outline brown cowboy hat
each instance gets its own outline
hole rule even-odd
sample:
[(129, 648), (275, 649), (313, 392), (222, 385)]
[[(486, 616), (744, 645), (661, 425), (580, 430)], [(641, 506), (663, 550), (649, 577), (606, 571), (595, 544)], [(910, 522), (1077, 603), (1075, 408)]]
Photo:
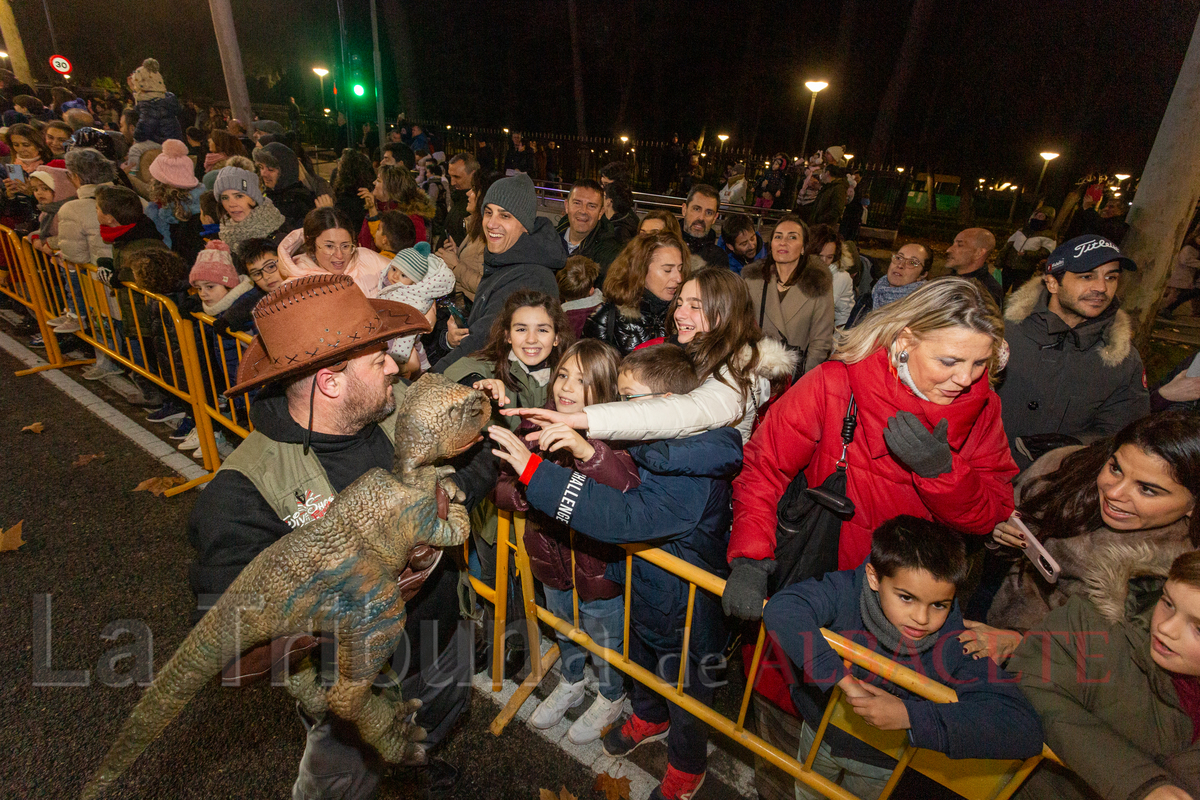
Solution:
[(258, 333), (242, 355), (238, 369), (237, 384), (224, 393), (230, 396), (293, 376), (297, 376), (352, 357), (367, 346), (409, 334), (429, 332), (430, 326), (425, 316), (412, 307), (398, 302), (367, 298), (349, 276), (328, 274), (306, 276), (289, 281), (258, 302), (253, 311)]

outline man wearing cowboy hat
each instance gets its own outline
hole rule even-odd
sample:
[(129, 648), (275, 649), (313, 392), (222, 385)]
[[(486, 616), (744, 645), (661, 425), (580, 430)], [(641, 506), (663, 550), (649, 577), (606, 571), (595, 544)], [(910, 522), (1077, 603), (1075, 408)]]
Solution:
[[(198, 599), (197, 620), (256, 555), (290, 531), (323, 516), (334, 496), (371, 468), (391, 469), (395, 447), (393, 442), (398, 368), (387, 352), (387, 342), (402, 335), (429, 331), (425, 317), (408, 305), (366, 297), (347, 276), (315, 275), (288, 282), (259, 302), (253, 312), (259, 333), (241, 357), (237, 384), (226, 392), (227, 397), (259, 389), (249, 413), (255, 430), (225, 461), (196, 501), (188, 526), (189, 539), (198, 554), (188, 573)], [(428, 730), (427, 749), (444, 739), (468, 701), (472, 660), (457, 658), (456, 635), (459, 620), (458, 575), (448, 559), (429, 568), (423, 584), (408, 601), (407, 654), (398, 653), (391, 663), (417, 666), (401, 684), (402, 696), (424, 701), (416, 721)], [(376, 753), (358, 739), (353, 726), (331, 718), (312, 720), (300, 711), (309, 735), (292, 798), (306, 800), (324, 797), (373, 798), (384, 767)], [(429, 771), (429, 782), (453, 781), (454, 768), (438, 760)], [(429, 636), (432, 624), (436, 641), (421, 648), (419, 635)], [(473, 634), (465, 632), (468, 649)]]

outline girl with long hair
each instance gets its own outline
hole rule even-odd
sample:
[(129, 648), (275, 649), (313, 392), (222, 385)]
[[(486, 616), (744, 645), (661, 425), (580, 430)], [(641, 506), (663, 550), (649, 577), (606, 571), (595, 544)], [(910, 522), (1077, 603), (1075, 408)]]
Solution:
[(797, 360), (776, 341), (763, 336), (754, 319), (749, 294), (740, 278), (725, 268), (705, 267), (685, 282), (670, 307), (667, 337), (645, 341), (640, 347), (665, 342), (681, 346), (690, 357), (702, 382), (696, 390), (686, 395), (649, 399), (635, 404), (601, 404), (567, 414), (527, 408), (514, 412), (539, 422), (562, 423), (578, 429), (587, 429), (592, 438), (637, 441), (685, 436), (720, 427), (736, 426), (744, 441), (749, 440), (759, 407), (771, 396), (771, 382), (791, 374)]
[[(543, 585), (549, 610), (561, 619), (574, 619), (572, 588), (577, 592), (580, 626), (598, 645), (617, 651), (622, 650), (624, 611), (621, 585), (604, 577), (609, 563), (622, 560), (623, 550), (571, 532), (566, 525), (531, 509), (514, 474), (505, 472), (497, 486), (496, 496), (499, 507), (527, 513), (524, 541), (534, 575)], [(564, 412), (618, 400), (619, 356), (613, 347), (593, 339), (583, 339), (573, 344), (563, 354), (556, 371), (546, 407)], [(585, 438), (566, 425), (551, 425), (541, 431), (538, 446), (545, 458), (624, 492), (641, 484), (637, 467), (630, 455), (594, 438)], [(561, 721), (567, 710), (583, 701), (585, 691), (584, 672), (588, 651), (561, 634), (558, 638), (563, 677), (553, 692), (539, 704), (529, 721), (535, 728), (548, 729)], [(568, 739), (577, 745), (595, 741), (620, 715), (625, 695), (622, 675), (603, 659), (594, 659), (600, 680), (596, 699), (568, 730)], [(525, 423), (516, 431), (518, 436), (537, 430), (535, 425)]]
[(223, 129), (213, 129), (208, 135), (208, 151), (204, 158), (204, 169), (206, 175), (219, 170), (225, 166), (228, 159), (234, 156), (249, 158), (249, 154), (240, 140)]

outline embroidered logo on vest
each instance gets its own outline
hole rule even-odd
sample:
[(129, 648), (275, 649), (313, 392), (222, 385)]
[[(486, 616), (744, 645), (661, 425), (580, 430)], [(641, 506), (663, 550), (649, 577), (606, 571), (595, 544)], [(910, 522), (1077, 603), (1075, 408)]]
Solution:
[(323, 517), (334, 498), (331, 496), (323, 498), (307, 489), (302, 501), (297, 492), (297, 510), (283, 520), (293, 530)]

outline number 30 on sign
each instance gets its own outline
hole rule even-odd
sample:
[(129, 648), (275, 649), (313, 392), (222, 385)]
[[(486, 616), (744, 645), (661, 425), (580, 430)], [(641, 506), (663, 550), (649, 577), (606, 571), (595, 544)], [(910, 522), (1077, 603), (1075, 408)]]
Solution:
[(50, 66), (57, 72), (64, 75), (69, 74), (72, 70), (71, 62), (64, 56), (60, 55), (52, 55), (49, 60)]

